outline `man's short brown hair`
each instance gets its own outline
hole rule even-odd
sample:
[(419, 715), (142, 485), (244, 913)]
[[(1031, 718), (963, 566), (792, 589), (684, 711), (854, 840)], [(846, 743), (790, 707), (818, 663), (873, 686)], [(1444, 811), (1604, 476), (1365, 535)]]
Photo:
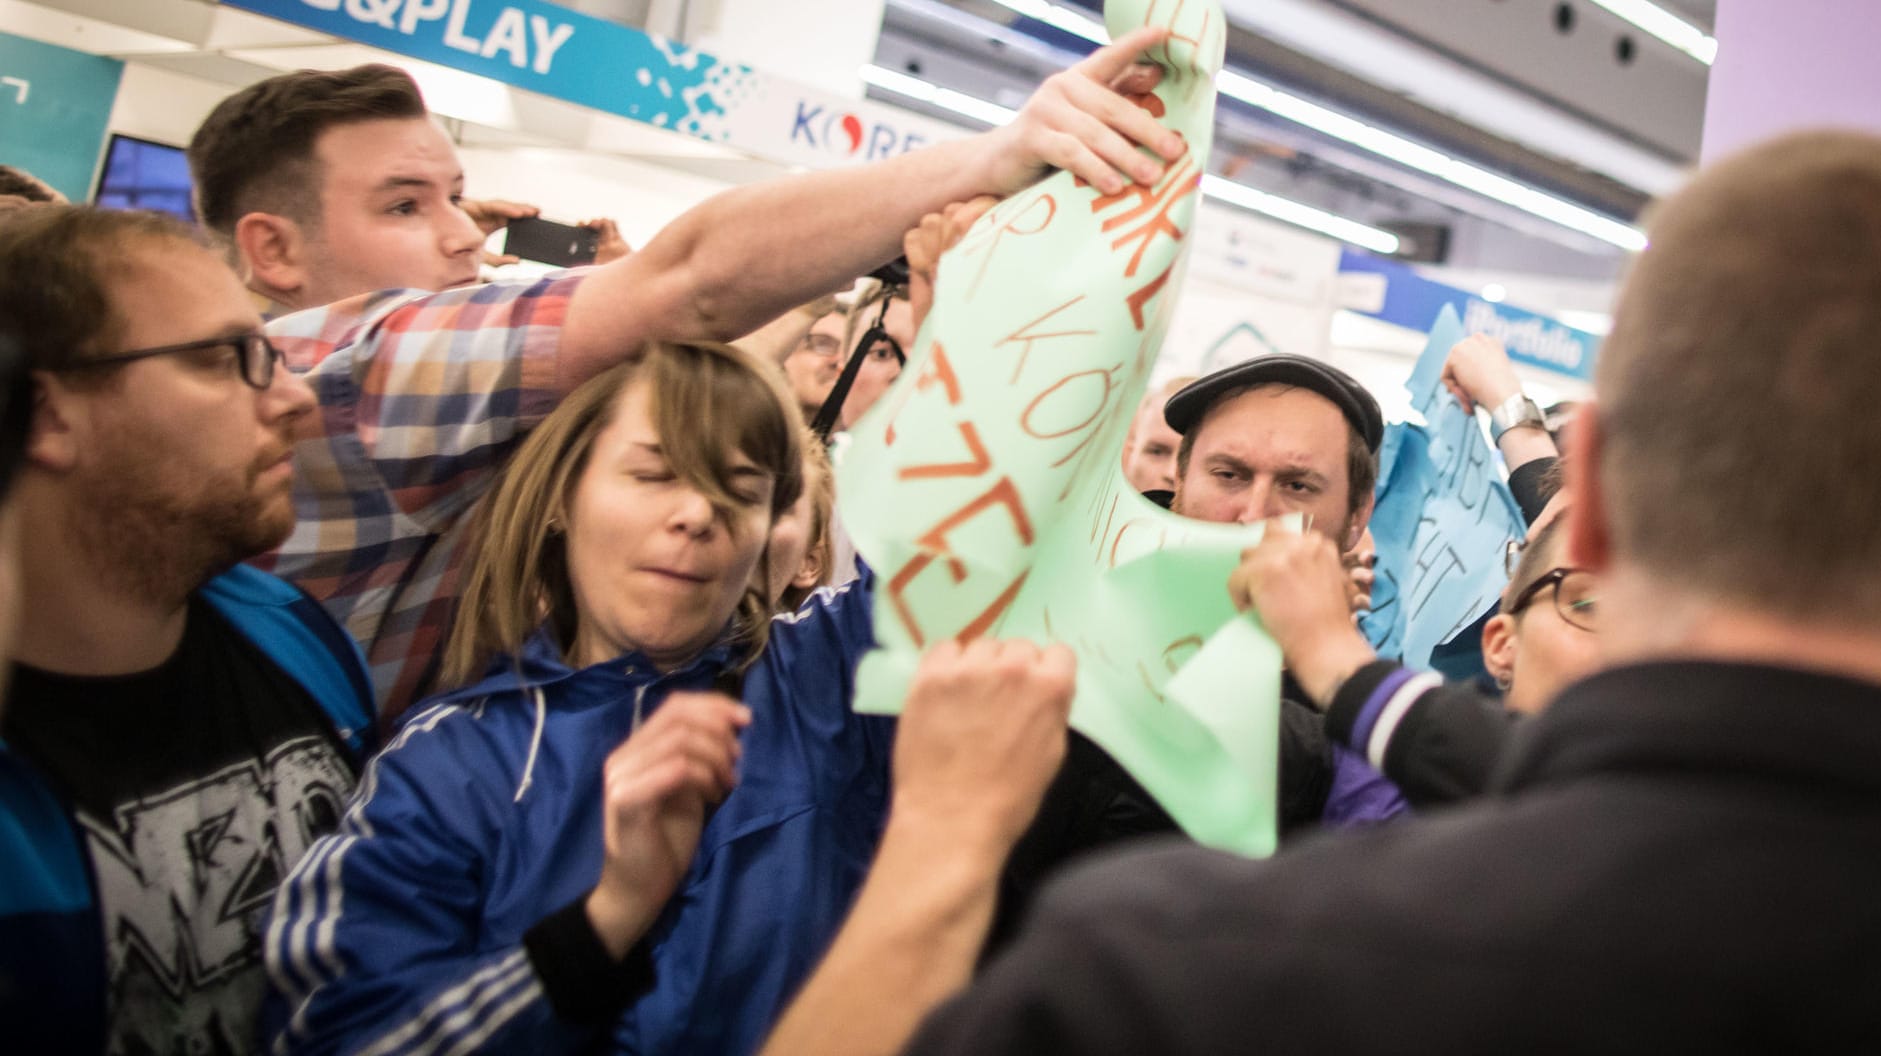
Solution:
[(10, 196), (19, 198), (31, 203), (60, 202), (64, 197), (48, 184), (24, 170), (9, 165), (0, 165), (0, 196)]
[(1814, 621), (1849, 619), (1867, 628), (1881, 625), (1881, 297), (1881, 138), (1860, 133), (1814, 132), (1777, 139), (1704, 171), (1650, 216), (1650, 243), (1628, 275), (1597, 369), (1601, 488), (1616, 556), (1683, 589), (1767, 613)]
[(1510, 606), (1521, 593), (1553, 569), (1556, 546), (1566, 521), (1565, 508), (1561, 514), (1550, 518), (1531, 534), (1522, 544), (1519, 558), (1501, 598), (1497, 611), (1506, 615), (1510, 614)]
[(0, 228), (0, 318), (19, 341), (31, 369), (56, 370), (113, 351), (124, 322), (112, 309), (106, 278), (122, 266), (126, 254), (143, 243), (169, 241), (184, 245), (198, 242), (195, 233), (168, 214), (135, 210), (110, 210), (81, 205), (37, 204), (15, 211)]
[(231, 236), (237, 221), (249, 212), (268, 212), (308, 223), (318, 219), (320, 174), (314, 153), (318, 137), (330, 128), (364, 121), (421, 118), (428, 114), (417, 85), (406, 72), (386, 65), (368, 64), (341, 71), (298, 71), (263, 80), (224, 99), (197, 130), (187, 150), (198, 215), (206, 226), (226, 238)]
[[(867, 330), (874, 325), (877, 318), (882, 315), (884, 303), (896, 300), (909, 301), (909, 289), (905, 286), (871, 280), (853, 304), (842, 310), (846, 312), (846, 326), (842, 354), (845, 361), (854, 351), (856, 345)], [(913, 349), (903, 349), (904, 355), (911, 353)]]

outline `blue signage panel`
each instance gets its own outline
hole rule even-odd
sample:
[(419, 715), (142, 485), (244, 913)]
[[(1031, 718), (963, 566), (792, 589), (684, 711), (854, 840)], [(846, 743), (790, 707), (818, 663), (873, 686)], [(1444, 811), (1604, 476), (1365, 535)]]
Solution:
[(0, 162), (29, 172), (75, 201), (87, 200), (123, 70), (123, 62), (0, 32)]
[(471, 72), (535, 92), (708, 139), (723, 139), (721, 98), (751, 76), (749, 67), (723, 62), (695, 49), (541, 0), (223, 0), (229, 5), (415, 58)]
[(1469, 292), (1428, 279), (1402, 264), (1346, 248), (1341, 255), (1340, 272), (1374, 274), (1384, 281), (1384, 303), (1376, 310), (1360, 312), (1411, 330), (1428, 331), (1445, 306), (1456, 310), (1465, 333), (1483, 332), (1498, 339), (1516, 362), (1591, 382), (1599, 344), (1599, 336), (1568, 326), (1542, 315), (1507, 305), (1489, 302)]
[(818, 167), (887, 158), (955, 133), (948, 126), (870, 102), (831, 98), (676, 42), (540, 0), (222, 0), (226, 4), (417, 59), (480, 75), (512, 86), (709, 141), (720, 142), (789, 163)]

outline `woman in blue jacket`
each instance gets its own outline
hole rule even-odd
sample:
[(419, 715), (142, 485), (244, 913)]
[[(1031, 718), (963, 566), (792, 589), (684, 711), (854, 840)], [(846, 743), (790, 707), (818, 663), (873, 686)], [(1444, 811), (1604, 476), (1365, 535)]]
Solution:
[(744, 355), (724, 346), (664, 345), (585, 384), (530, 435), (489, 500), (445, 664), (444, 685), (470, 684), (419, 706), (366, 774), (338, 832), (316, 845), (280, 889), (266, 943), (274, 994), (268, 1018), (277, 1051), (386, 1053), (500, 1051), (743, 1052), (753, 1050), (836, 931), (869, 863), (885, 808), (890, 724), (850, 712), (854, 664), (873, 639), (866, 585), (821, 592), (796, 614), (771, 620), (758, 573), (773, 520), (795, 502), (802, 487), (801, 425), (780, 385)]

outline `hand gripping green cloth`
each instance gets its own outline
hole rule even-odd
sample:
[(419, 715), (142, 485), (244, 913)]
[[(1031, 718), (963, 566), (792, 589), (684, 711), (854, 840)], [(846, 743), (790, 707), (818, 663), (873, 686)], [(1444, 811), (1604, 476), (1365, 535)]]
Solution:
[(1149, 57), (1164, 69), (1161, 85), (1138, 103), (1184, 137), (1190, 148), (1155, 185), (1106, 195), (1061, 171), (991, 209), (941, 261), (934, 303), (899, 381), (839, 449), (838, 493), (843, 523), (877, 575), (875, 627), (880, 646), (861, 663), (855, 707), (875, 714), (899, 712), (922, 649), (939, 640), (990, 635), (1067, 643), (1080, 660), (1072, 724), (1106, 749), (1200, 842), (1250, 855), (1271, 853), (1274, 840), (1280, 652), (1250, 618), (1236, 616), (1224, 586), (1243, 548), (1259, 540), (1260, 527), (1209, 524), (1175, 516), (1133, 492), (1120, 474), (1120, 448), (1172, 315), (1212, 137), (1215, 77), (1223, 60), (1225, 24), (1218, 0), (1109, 0), (1105, 17), (1113, 39), (1143, 25), (1167, 26), (1173, 35)]

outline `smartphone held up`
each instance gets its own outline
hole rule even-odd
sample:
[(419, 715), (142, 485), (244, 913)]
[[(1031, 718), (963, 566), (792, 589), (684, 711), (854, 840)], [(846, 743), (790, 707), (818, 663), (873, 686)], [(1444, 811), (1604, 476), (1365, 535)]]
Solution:
[(528, 260), (560, 267), (571, 267), (595, 263), (601, 232), (592, 227), (563, 224), (538, 218), (522, 218), (509, 221), (506, 226), (505, 253)]

